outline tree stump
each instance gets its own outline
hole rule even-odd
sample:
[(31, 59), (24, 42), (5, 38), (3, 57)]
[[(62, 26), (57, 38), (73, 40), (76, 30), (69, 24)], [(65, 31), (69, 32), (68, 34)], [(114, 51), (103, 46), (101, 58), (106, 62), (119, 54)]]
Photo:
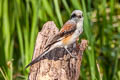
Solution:
[[(87, 45), (87, 40), (83, 40), (82, 39), (81, 44), (77, 43), (77, 42), (72, 45), (68, 48), (69, 50), (72, 54), (77, 56), (77, 59), (72, 57), (68, 54), (64, 48), (57, 48), (51, 51), (47, 54), (37, 63), (36, 63), (30, 67), (30, 71), (28, 79), (31, 80), (78, 80), (80, 73), (80, 66), (81, 64), (83, 51), (84, 51)], [(58, 28), (56, 26), (53, 21), (49, 21), (45, 24), (44, 24), (42, 29), (40, 33), (39, 31), (37, 38), (35, 47), (33, 56), (33, 60), (43, 52), (44, 50), (45, 45), (50, 41), (51, 37), (59, 32)]]

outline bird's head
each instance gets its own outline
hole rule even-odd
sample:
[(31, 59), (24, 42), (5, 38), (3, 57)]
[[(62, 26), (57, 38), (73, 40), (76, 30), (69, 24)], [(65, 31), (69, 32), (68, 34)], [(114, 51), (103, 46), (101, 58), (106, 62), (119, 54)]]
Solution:
[(71, 19), (77, 21), (75, 22), (83, 21), (83, 12), (80, 10), (74, 10), (71, 15)]

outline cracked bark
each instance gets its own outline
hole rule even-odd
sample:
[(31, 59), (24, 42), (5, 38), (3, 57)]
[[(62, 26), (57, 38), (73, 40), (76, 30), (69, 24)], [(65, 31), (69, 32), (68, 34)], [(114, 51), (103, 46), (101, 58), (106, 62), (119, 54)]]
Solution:
[[(80, 44), (76, 42), (77, 43), (75, 43), (69, 47), (69, 51), (73, 54), (77, 56), (77, 59), (71, 57), (65, 50), (66, 49), (61, 48), (57, 48), (53, 50), (44, 56), (39, 62), (35, 64), (30, 67), (30, 71), (28, 79), (31, 80), (78, 80), (80, 73), (80, 66), (81, 64), (83, 51), (84, 51), (87, 45), (87, 40), (81, 40), (81, 43)], [(34, 51), (33, 58), (34, 59), (40, 54), (44, 51), (44, 48), (47, 43), (48, 43), (51, 38), (49, 37), (51, 37), (57, 33), (58, 33), (59, 30), (58, 29), (54, 23), (53, 21), (49, 21), (45, 24), (44, 24), (42, 29), (38, 34), (36, 41), (36, 43)]]

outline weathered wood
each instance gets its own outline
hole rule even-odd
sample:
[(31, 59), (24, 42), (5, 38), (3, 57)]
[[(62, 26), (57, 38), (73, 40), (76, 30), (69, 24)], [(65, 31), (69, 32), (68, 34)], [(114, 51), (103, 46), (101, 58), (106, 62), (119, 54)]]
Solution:
[[(87, 41), (86, 40), (82, 40), (80, 46), (77, 42), (69, 47), (69, 49), (71, 52), (73, 54), (77, 56), (77, 59), (71, 57), (65, 50), (66, 49), (60, 48), (58, 48), (53, 50), (49, 53), (44, 56), (39, 62), (35, 64), (30, 67), (29, 80), (78, 80), (80, 72), (80, 68), (82, 57), (83, 52), (85, 49), (87, 45)], [(52, 36), (56, 34), (59, 30), (58, 29), (54, 23), (55, 22), (50, 21), (45, 24), (44, 24), (42, 29), (40, 33), (39, 31), (37, 38), (34, 52), (33, 56), (33, 60), (34, 59), (40, 54), (44, 51), (44, 48), (47, 43), (48, 43)]]

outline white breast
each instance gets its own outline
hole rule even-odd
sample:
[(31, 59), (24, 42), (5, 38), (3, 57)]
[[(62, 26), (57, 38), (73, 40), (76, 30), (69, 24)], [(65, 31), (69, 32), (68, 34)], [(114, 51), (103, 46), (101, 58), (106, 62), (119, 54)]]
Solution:
[(77, 28), (73, 35), (73, 39), (74, 38), (80, 37), (79, 36), (83, 31), (83, 24), (84, 23), (81, 22), (77, 23), (76, 29)]
[(80, 35), (83, 31), (83, 24), (82, 23), (78, 23), (76, 27), (77, 27), (76, 31), (74, 32), (71, 39), (70, 40), (70, 44), (75, 42), (76, 40)]

